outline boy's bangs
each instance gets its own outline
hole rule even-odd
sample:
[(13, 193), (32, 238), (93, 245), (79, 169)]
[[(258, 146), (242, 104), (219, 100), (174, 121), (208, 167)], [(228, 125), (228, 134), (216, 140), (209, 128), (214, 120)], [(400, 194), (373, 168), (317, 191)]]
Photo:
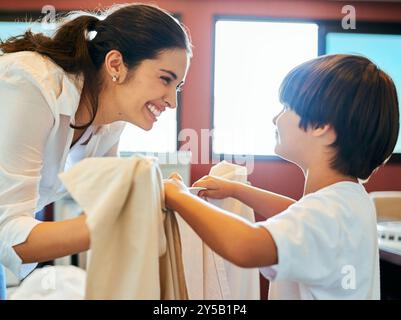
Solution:
[(310, 108), (308, 108), (312, 103), (316, 96), (317, 92), (316, 93), (318, 78), (312, 71), (309, 66), (305, 63), (291, 70), (286, 76), (282, 82), (279, 91), (279, 99), (281, 103), (297, 113), (302, 118), (300, 125), (306, 129), (307, 123), (302, 120), (310, 119)]

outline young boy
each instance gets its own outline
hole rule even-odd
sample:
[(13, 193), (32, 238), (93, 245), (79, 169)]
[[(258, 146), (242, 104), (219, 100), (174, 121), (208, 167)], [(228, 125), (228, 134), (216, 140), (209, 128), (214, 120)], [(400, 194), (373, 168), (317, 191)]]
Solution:
[(396, 89), (390, 77), (365, 57), (350, 55), (327, 55), (304, 63), (292, 70), (283, 81), (280, 90), (280, 99), (285, 108), (272, 120), (277, 128), (275, 152), (283, 158), (296, 164), (303, 170), (305, 177), (304, 195), (299, 201), (243, 184), (207, 176), (198, 181), (193, 185), (208, 188), (199, 195), (211, 198), (235, 197), (268, 219), (263, 222), (251, 223), (212, 205), (198, 197), (190, 194), (178, 175), (174, 175), (165, 181), (166, 206), (178, 212), (206, 243), (222, 257), (241, 267), (259, 267), (262, 274), (270, 280), (269, 299), (380, 299), (379, 274), (379, 262), (375, 208), (363, 186), (358, 182), (368, 179), (372, 173), (390, 157), (395, 146), (399, 128), (399, 115)]

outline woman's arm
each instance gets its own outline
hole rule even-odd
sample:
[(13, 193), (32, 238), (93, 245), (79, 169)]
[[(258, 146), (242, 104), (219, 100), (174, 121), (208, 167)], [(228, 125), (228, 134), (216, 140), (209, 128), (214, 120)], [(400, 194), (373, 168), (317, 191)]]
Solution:
[(87, 216), (83, 215), (73, 219), (57, 222), (44, 222), (37, 225), (33, 228), (26, 241), (13, 247), (16, 252), (23, 262), (23, 263), (42, 262), (47, 261), (88, 250), (90, 245), (90, 236), (88, 228), (85, 221)]
[(165, 181), (165, 187), (166, 203), (168, 207), (178, 212), (183, 218), (206, 243), (210, 248), (224, 258), (241, 267), (257, 267), (277, 264), (277, 250), (273, 239), (267, 230), (240, 217), (212, 205), (198, 197), (190, 194), (183, 183), (175, 179), (170, 179)]
[(204, 197), (202, 196), (218, 199), (229, 197), (232, 197), (237, 199), (253, 209), (256, 212), (266, 218), (268, 218), (281, 212), (287, 209), (292, 204), (296, 202), (291, 198), (238, 182), (232, 181), (217, 177), (211, 176), (205, 176), (192, 185), (196, 187), (205, 187), (207, 190), (199, 192), (199, 196)]

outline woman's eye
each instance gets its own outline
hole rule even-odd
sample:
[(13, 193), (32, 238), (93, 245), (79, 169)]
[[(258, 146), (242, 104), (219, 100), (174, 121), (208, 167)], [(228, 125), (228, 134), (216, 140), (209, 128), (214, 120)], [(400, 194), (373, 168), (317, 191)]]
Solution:
[(165, 83), (166, 85), (170, 84), (172, 80), (170, 78), (166, 77), (160, 77)]

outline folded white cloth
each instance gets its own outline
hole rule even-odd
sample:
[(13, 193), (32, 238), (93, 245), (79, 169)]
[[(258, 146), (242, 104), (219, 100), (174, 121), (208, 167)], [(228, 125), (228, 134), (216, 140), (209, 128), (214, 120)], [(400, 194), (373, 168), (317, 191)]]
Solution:
[[(185, 274), (189, 298), (192, 299), (209, 299), (260, 300), (260, 284), (259, 271), (255, 268), (249, 269), (241, 268), (225, 260), (210, 249), (188, 225), (183, 219), (178, 218), (182, 243), (182, 248)], [(211, 168), (210, 175), (244, 183), (247, 183), (247, 168), (241, 166), (222, 161)], [(226, 210), (235, 213), (248, 220), (254, 222), (255, 220), (253, 210), (236, 199), (228, 198), (227, 199), (219, 200), (208, 199), (209, 202)]]

